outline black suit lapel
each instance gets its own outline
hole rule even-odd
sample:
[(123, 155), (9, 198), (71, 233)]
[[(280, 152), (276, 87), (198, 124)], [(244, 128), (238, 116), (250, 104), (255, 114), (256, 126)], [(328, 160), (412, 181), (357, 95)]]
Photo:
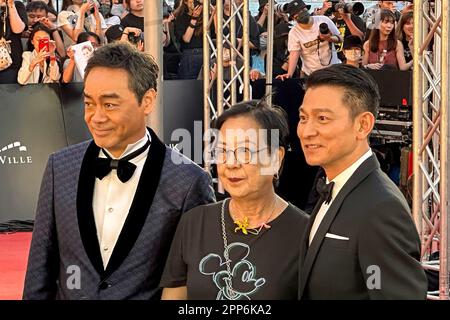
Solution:
[(160, 178), (165, 156), (166, 148), (153, 131), (148, 128), (152, 140), (149, 152), (137, 188), (131, 207), (113, 252), (105, 271), (100, 250), (92, 205), (95, 182), (95, 176), (93, 171), (95, 158), (97, 158), (100, 150), (98, 146), (92, 141), (87, 150), (81, 166), (77, 195), (77, 209), (78, 221), (82, 242), (86, 252), (92, 264), (103, 280), (110, 276), (113, 271), (117, 269), (129, 253), (137, 239), (141, 231), (150, 210)]
[(92, 140), (87, 149), (81, 165), (80, 173), (77, 192), (77, 216), (81, 239), (86, 252), (92, 264), (97, 272), (101, 275), (104, 271), (104, 269), (99, 245), (93, 209), (92, 205), (94, 188), (95, 184), (94, 163), (99, 154), (100, 148)]
[[(303, 248), (307, 247), (304, 257), (300, 275), (299, 297), (301, 298), (311, 270), (324, 238), (337, 214), (343, 202), (349, 193), (363, 181), (370, 173), (379, 168), (379, 164), (375, 155), (373, 155), (363, 162), (351, 177), (340, 191), (339, 193), (328, 210), (319, 226), (311, 244), (308, 249), (309, 235), (315, 217), (311, 217), (309, 228), (309, 230), (304, 238)], [(315, 213), (317, 214), (319, 207)]]
[(152, 130), (148, 128), (152, 140), (149, 152), (137, 188), (130, 210), (127, 217), (104, 274), (104, 279), (113, 273), (125, 259), (134, 245), (143, 227), (150, 210), (159, 182), (165, 157), (166, 147), (159, 139)]

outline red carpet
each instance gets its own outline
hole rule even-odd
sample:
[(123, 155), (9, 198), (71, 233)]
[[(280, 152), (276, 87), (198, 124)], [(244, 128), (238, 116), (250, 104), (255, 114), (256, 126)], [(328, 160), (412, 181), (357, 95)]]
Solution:
[(0, 234), (0, 300), (20, 300), (22, 296), (23, 287), (29, 251), (31, 239), (31, 232), (24, 233), (23, 231), (19, 233), (9, 234)]

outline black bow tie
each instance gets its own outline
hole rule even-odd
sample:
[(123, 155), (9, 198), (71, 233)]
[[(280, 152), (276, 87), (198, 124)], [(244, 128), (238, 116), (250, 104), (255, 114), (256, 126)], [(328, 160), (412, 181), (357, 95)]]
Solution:
[(118, 170), (117, 171), (117, 175), (120, 181), (124, 183), (128, 181), (132, 176), (137, 166), (132, 163), (128, 161), (132, 159), (143, 153), (150, 145), (150, 140), (148, 140), (144, 146), (125, 157), (121, 159), (112, 159), (107, 152), (102, 149), (103, 152), (107, 158), (97, 158), (95, 165), (95, 176), (101, 180), (107, 175), (114, 169)]
[(316, 190), (319, 194), (321, 199), (323, 199), (325, 203), (326, 204), (330, 203), (332, 199), (332, 190), (334, 186), (334, 182), (326, 183), (324, 178), (322, 178), (318, 180), (316, 186)]

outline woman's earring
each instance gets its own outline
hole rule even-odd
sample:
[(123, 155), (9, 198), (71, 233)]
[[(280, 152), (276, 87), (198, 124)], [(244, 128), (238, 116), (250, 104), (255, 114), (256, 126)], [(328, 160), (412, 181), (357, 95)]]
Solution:
[(274, 178), (277, 182), (278, 181), (280, 176), (279, 177), (279, 172), (277, 171), (274, 176)]

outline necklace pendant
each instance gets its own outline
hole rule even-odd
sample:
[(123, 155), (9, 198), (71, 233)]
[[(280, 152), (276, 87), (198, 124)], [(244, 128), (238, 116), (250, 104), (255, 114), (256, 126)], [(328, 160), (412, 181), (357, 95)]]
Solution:
[(234, 222), (237, 226), (234, 231), (235, 233), (240, 230), (246, 235), (248, 234), (248, 230), (249, 224), (248, 217), (245, 217), (242, 221), (240, 220), (234, 221)]

